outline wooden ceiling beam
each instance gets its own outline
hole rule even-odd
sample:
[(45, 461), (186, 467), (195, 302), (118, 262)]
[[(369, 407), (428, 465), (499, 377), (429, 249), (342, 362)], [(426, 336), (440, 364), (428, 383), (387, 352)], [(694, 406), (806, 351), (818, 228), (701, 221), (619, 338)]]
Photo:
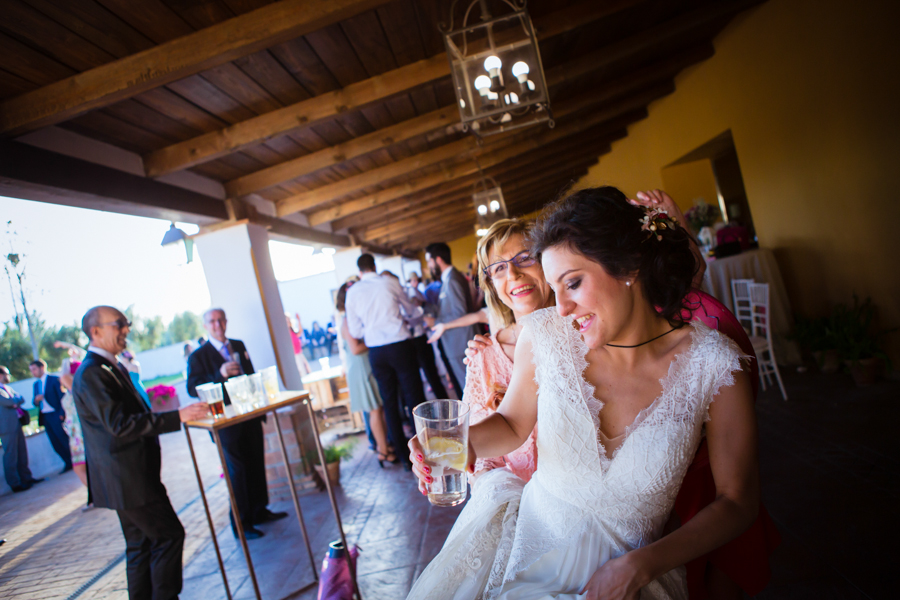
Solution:
[[(392, 246), (408, 248), (418, 248), (433, 242), (452, 240), (474, 232), (475, 215), (473, 210), (449, 220), (437, 219), (429, 225), (420, 228), (414, 233), (406, 237), (402, 241), (388, 242)], [(522, 192), (523, 195), (552, 195), (559, 187), (561, 182), (549, 182), (542, 184), (538, 184)]]
[[(458, 196), (460, 190), (475, 184), (481, 177), (480, 172), (454, 181), (452, 186), (440, 186), (427, 191), (398, 199), (387, 204), (372, 208), (334, 221), (331, 228), (336, 231), (348, 228), (355, 234), (368, 225), (389, 218), (399, 213), (408, 216), (418, 213), (432, 205)], [(570, 141), (559, 145), (553, 145), (530, 154), (513, 164), (505, 163), (484, 170), (484, 174), (501, 180), (518, 175), (523, 176), (538, 172), (551, 160), (572, 158), (579, 153), (588, 153), (583, 144)]]
[(389, 0), (282, 0), (209, 27), (15, 97), (0, 103), (0, 135), (16, 135), (67, 120), (84, 113), (105, 106), (323, 28), (384, 4)]
[[(446, 54), (442, 53), (347, 86), (341, 89), (326, 93), (166, 147), (147, 154), (143, 159), (147, 176), (158, 176), (201, 164), (258, 143), (300, 127), (307, 127), (345, 112), (356, 110), (368, 104), (379, 101), (450, 75), (450, 67)], [(613, 13), (614, 6), (590, 10), (582, 3), (571, 8), (566, 8), (547, 16), (549, 25), (541, 29), (543, 19), (538, 20), (538, 40), (546, 39)], [(386, 0), (367, 0), (371, 3), (382, 3)], [(354, 0), (342, 0), (346, 4)]]
[[(480, 155), (479, 160), (482, 169), (498, 164), (510, 158), (539, 148), (543, 145), (574, 134), (607, 120), (613, 119), (638, 108), (642, 109), (654, 99), (667, 95), (674, 90), (674, 84), (669, 82), (662, 87), (655, 87), (651, 90), (620, 101), (603, 110), (596, 111), (578, 120), (535, 134), (527, 131), (524, 139), (515, 136), (501, 149)], [(308, 215), (310, 223), (314, 226), (337, 219), (341, 217), (384, 204), (400, 197), (478, 172), (478, 166), (472, 162), (468, 162), (448, 167), (441, 171), (383, 189), (363, 197), (317, 211)]]
[[(224, 184), (229, 197), (236, 197), (259, 191), (343, 162), (435, 130), (458, 123), (458, 112), (455, 106), (450, 106), (367, 134), (338, 145), (324, 149), (256, 171), (230, 181)], [(711, 43), (701, 47), (639, 70), (625, 77), (603, 86), (602, 91), (605, 97), (597, 97), (598, 102), (662, 79), (670, 78), (682, 69), (710, 57), (714, 52)], [(560, 71), (559, 81), (566, 80), (565, 65), (549, 70), (549, 76), (552, 80), (555, 72)], [(597, 10), (598, 2), (587, 2), (585, 9)]]
[[(280, 216), (310, 209), (335, 199), (389, 180), (470, 152), (480, 153), (488, 150), (476, 145), (472, 138), (468, 137), (402, 160), (349, 177), (278, 201), (277, 209)], [(559, 119), (583, 109), (638, 90), (652, 83), (670, 79), (680, 70), (711, 56), (713, 52), (712, 46), (707, 44), (642, 69), (603, 86), (596, 92), (558, 103), (555, 109), (555, 117)], [(302, 162), (324, 166), (329, 166), (310, 155), (288, 162), (292, 164), (286, 172), (278, 165), (260, 172), (277, 170), (284, 174), (299, 175), (294, 167)], [(326, 149), (315, 154), (335, 164), (348, 157), (341, 150)], [(402, 123), (391, 127), (387, 138), (393, 140), (414, 137), (403, 132)], [(374, 149), (382, 146), (382, 138), (374, 132), (367, 135), (365, 145)], [(281, 182), (269, 177), (267, 181), (273, 185)], [(498, 138), (490, 138), (489, 144), (498, 144)], [(444, 117), (452, 109), (438, 112)], [(423, 132), (416, 129), (416, 135)], [(256, 173), (246, 176), (255, 177)]]
[[(562, 147), (554, 145), (554, 149), (562, 153), (566, 158), (555, 164), (547, 163), (545, 168), (533, 169), (531, 175), (510, 180), (503, 180), (499, 182), (504, 191), (504, 196), (511, 207), (522, 190), (551, 181), (562, 181), (570, 178), (597, 161), (598, 156), (610, 151), (610, 139), (624, 137), (625, 132), (621, 131), (587, 147), (582, 144), (578, 145), (590, 156), (572, 159), (570, 153), (562, 152)], [(390, 223), (381, 224), (357, 235), (361, 239), (379, 240), (379, 243), (386, 243), (402, 234), (416, 230), (434, 219), (446, 218), (447, 214), (455, 207), (459, 210), (463, 210), (475, 220), (470, 194), (464, 192), (449, 195), (439, 203), (429, 203), (415, 215)]]
[[(596, 157), (586, 155), (594, 153), (586, 148), (578, 148), (584, 152), (580, 160), (573, 160), (572, 152), (565, 153), (556, 160), (552, 160), (541, 165), (532, 166), (530, 173), (520, 176), (506, 177), (499, 175), (495, 178), (503, 190), (505, 196), (536, 182), (565, 173), (572, 173), (596, 161)], [(375, 239), (410, 226), (414, 226), (426, 220), (454, 203), (462, 201), (471, 202), (471, 193), (463, 191), (448, 194), (442, 201), (431, 202), (420, 207), (415, 211), (410, 211), (401, 218), (395, 221), (377, 224), (360, 231), (353, 231), (354, 236), (363, 239)]]
[(395, 124), (333, 146), (253, 172), (225, 183), (226, 194), (230, 197), (237, 197), (262, 190), (294, 179), (321, 169), (337, 165), (349, 160), (435, 130), (459, 123), (457, 107), (448, 106), (412, 119)]

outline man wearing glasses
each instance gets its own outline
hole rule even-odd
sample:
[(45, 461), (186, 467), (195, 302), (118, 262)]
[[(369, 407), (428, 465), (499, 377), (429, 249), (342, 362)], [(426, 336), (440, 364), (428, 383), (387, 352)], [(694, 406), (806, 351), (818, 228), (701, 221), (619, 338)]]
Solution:
[[(235, 518), (240, 518), (246, 539), (251, 540), (263, 537), (264, 532), (254, 526), (278, 520), (288, 516), (287, 512), (273, 512), (267, 508), (269, 501), (265, 465), (264, 435), (262, 425), (266, 417), (261, 417), (226, 427), (219, 432), (222, 450), (232, 483), (239, 515), (231, 515), (233, 534), (237, 537)], [(196, 386), (207, 383), (223, 383), (233, 377), (251, 374), (255, 372), (247, 350), (242, 340), (226, 338), (227, 320), (224, 310), (212, 307), (203, 314), (204, 325), (210, 339), (189, 356), (187, 374), (187, 393), (195, 398), (198, 394)], [(224, 393), (225, 405), (232, 404), (227, 389)]]
[(127, 369), (116, 357), (124, 350), (131, 324), (121, 312), (110, 306), (99, 306), (90, 309), (83, 317), (82, 328), (91, 340), (87, 355), (74, 376), (73, 396), (82, 427), (94, 506), (116, 510), (126, 542), (126, 569), (130, 599), (176, 599), (182, 588), (182, 557), (184, 530), (171, 504), (160, 478), (161, 456), (158, 438), (160, 434), (180, 430), (182, 422), (201, 419), (209, 413), (205, 404), (192, 404), (178, 411), (152, 413), (135, 388)]

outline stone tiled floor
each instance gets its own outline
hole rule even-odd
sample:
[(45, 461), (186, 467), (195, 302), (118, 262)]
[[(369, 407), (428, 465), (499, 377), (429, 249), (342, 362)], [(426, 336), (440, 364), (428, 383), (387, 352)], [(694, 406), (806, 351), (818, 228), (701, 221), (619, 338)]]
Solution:
[[(791, 401), (784, 403), (776, 390), (763, 393), (758, 403), (764, 499), (785, 540), (773, 556), (773, 581), (759, 597), (767, 600), (796, 599), (895, 598), (888, 580), (898, 562), (896, 506), (900, 500), (900, 456), (896, 424), (900, 419), (900, 383), (893, 381), (857, 390), (846, 376), (785, 373)], [(85, 493), (72, 473), (52, 478), (26, 493), (0, 497), (0, 535), (10, 540), (0, 548), (0, 598), (125, 598), (124, 563), (115, 564), (124, 547), (115, 514), (107, 510), (79, 511)], [(415, 488), (409, 475), (396, 467), (380, 468), (361, 442), (353, 459), (343, 464), (339, 500), (348, 537), (363, 548), (359, 563), (361, 591), (366, 600), (401, 600), (423, 567), (436, 553), (460, 510), (432, 508)], [(187, 531), (184, 600), (225, 598), (225, 594), (182, 433), (163, 436), (164, 480)], [(312, 580), (312, 572), (295, 517), (266, 526), (266, 538), (249, 542), (263, 598), (315, 599), (315, 588), (293, 594)], [(255, 597), (242, 552), (228, 531), (225, 492), (213, 446), (199, 432), (194, 436), (220, 537), (232, 594), (239, 599)], [(314, 493), (300, 498), (318, 566), (328, 542), (338, 537), (326, 494)], [(112, 563), (107, 573), (78, 595), (79, 589)], [(290, 501), (273, 505), (273, 509), (290, 510)]]

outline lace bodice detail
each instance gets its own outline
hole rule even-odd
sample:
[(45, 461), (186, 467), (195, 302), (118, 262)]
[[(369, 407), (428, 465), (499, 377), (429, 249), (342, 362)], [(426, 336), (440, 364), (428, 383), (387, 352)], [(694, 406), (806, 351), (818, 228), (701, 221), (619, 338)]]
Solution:
[(594, 397), (594, 388), (583, 379), (588, 349), (569, 318), (563, 318), (553, 308), (536, 311), (523, 320), (533, 339), (533, 357), (539, 389), (538, 402), (537, 450), (541, 460), (530, 484), (525, 489), (518, 521), (519, 527), (511, 554), (507, 578), (526, 568), (537, 558), (590, 528), (606, 531), (619, 554), (657, 540), (673, 506), (683, 478), (699, 444), (709, 407), (721, 386), (733, 385), (733, 372), (740, 369), (740, 352), (731, 340), (701, 323), (692, 323), (691, 346), (676, 357), (662, 381), (662, 394), (638, 415), (610, 459), (598, 437), (601, 402)]
[[(512, 376), (513, 364), (502, 348), (495, 335), (495, 342), (469, 360), (463, 399), (470, 407), (470, 426), (495, 413), (497, 400), (502, 397), (509, 385)], [(521, 447), (502, 457), (486, 459), (477, 459), (475, 467), (476, 475), (490, 469), (506, 467), (525, 482), (529, 481), (537, 466), (536, 431), (533, 431)]]

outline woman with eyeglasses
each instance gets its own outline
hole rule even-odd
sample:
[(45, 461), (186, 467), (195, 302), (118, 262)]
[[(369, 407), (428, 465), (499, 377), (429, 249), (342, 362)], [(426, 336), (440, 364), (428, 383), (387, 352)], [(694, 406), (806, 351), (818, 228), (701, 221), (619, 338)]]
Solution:
[[(635, 210), (617, 189), (601, 188), (579, 192), (560, 202), (543, 216), (535, 240), (558, 296), (556, 311), (537, 310), (527, 321), (510, 390), (498, 411), (470, 430), (470, 461), (505, 453), (530, 437), (540, 412), (542, 467), (519, 498), (509, 478), (483, 494), (478, 487), (500, 468), (476, 478), (471, 499), (439, 555), (418, 580), (409, 598), (577, 598), (581, 599), (688, 598), (683, 569), (678, 566), (707, 554), (751, 525), (759, 505), (751, 386), (739, 363), (740, 351), (724, 336), (700, 323), (686, 328), (692, 312), (686, 302), (697, 263), (689, 238), (667, 213), (653, 208)], [(705, 429), (717, 495), (675, 532), (665, 536), (663, 527)], [(429, 480), (429, 468), (413, 439), (410, 454), (422, 488)], [(495, 510), (505, 500), (508, 511)]]

